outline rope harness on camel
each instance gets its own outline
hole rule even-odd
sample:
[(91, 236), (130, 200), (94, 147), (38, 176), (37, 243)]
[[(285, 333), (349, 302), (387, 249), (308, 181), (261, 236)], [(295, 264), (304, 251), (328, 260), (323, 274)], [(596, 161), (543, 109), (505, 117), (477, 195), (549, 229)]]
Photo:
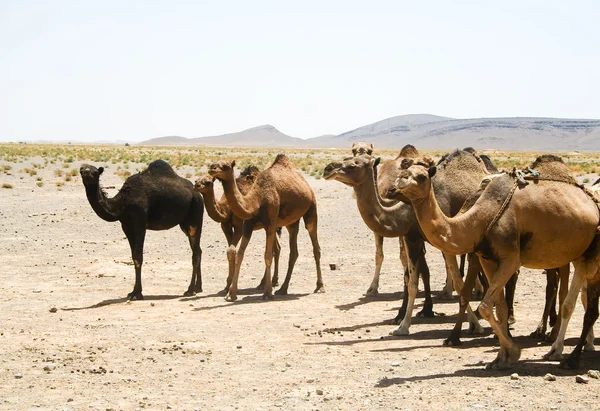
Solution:
[(514, 167), (512, 172), (508, 173), (514, 179), (514, 183), (512, 187), (497, 213), (488, 226), (485, 233), (485, 237), (487, 237), (491, 230), (501, 217), (508, 206), (518, 186), (522, 188), (528, 185), (530, 181), (538, 182), (539, 181), (550, 181), (566, 183), (573, 185), (581, 189), (597, 204), (600, 210), (600, 200), (588, 189), (584, 186), (578, 183), (571, 177), (565, 178), (561, 178), (541, 176), (539, 172), (530, 168), (523, 170), (518, 170)]

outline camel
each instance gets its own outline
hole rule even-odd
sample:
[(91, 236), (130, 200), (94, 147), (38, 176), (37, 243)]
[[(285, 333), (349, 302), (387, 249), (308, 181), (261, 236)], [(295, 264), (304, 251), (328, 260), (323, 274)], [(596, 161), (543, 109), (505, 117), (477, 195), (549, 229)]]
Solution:
[[(578, 294), (585, 280), (589, 281), (595, 278), (598, 271), (597, 229), (600, 221), (600, 212), (595, 201), (576, 184), (567, 167), (558, 156), (545, 155), (537, 158), (530, 168), (536, 171), (528, 182), (520, 174), (499, 176), (491, 181), (476, 203), (466, 212), (456, 217), (448, 217), (442, 210), (432, 187), (432, 180), (438, 168), (416, 164), (405, 170), (397, 179), (395, 188), (411, 199), (420, 226), (427, 239), (437, 248), (447, 253), (456, 255), (475, 251), (479, 256), (484, 272), (490, 283), (488, 291), (479, 306), (479, 312), (491, 325), (500, 342), (500, 349), (496, 358), (486, 367), (490, 369), (507, 369), (520, 359), (520, 349), (508, 335), (508, 319), (506, 302), (503, 296), (503, 288), (507, 281), (520, 266), (535, 268), (559, 267), (572, 262), (576, 271), (561, 310), (561, 325), (556, 339), (546, 358), (561, 359), (566, 330)], [(492, 311), (495, 302), (497, 318)]]
[(209, 166), (209, 174), (222, 182), (226, 199), (232, 212), (239, 217), (245, 220), (242, 239), (236, 255), (235, 272), (226, 299), (234, 302), (237, 298), (237, 287), (240, 269), (245, 250), (250, 240), (255, 225), (262, 224), (267, 234), (265, 257), (265, 282), (263, 299), (272, 299), (271, 267), (277, 227), (286, 227), (289, 233), (290, 254), (287, 273), (284, 282), (276, 294), (286, 295), (295, 262), (298, 256), (297, 241), (300, 219), (303, 218), (312, 243), (317, 273), (317, 283), (315, 292), (324, 292), (324, 287), (320, 265), (320, 249), (317, 233), (317, 209), (315, 195), (305, 179), (293, 169), (290, 161), (284, 154), (278, 154), (271, 166), (258, 175), (254, 184), (246, 195), (242, 194), (235, 183), (234, 176), (235, 161), (222, 160)]
[[(226, 238), (228, 245), (227, 252), (228, 266), (229, 270), (226, 285), (223, 291), (226, 294), (229, 289), (235, 270), (235, 262), (236, 248), (242, 236), (243, 224), (244, 220), (232, 213), (224, 195), (217, 201), (214, 192), (214, 177), (206, 175), (197, 179), (194, 186), (194, 190), (203, 196), (204, 202), (208, 215), (215, 221), (221, 224), (221, 228)], [(236, 180), (238, 188), (242, 194), (246, 194), (250, 189), (260, 171), (256, 166), (250, 165), (240, 173)], [(273, 286), (278, 284), (278, 271), (280, 251), (279, 241), (276, 236), (273, 250), (274, 258), (274, 271), (272, 281)], [(265, 279), (263, 278), (257, 289), (264, 288)], [(254, 230), (263, 228), (257, 225)]]
[[(334, 179), (353, 187), (356, 197), (359, 210), (364, 221), (370, 229), (382, 237), (404, 237), (408, 258), (409, 277), (408, 290), (404, 295), (409, 297), (405, 313), (398, 329), (393, 332), (394, 335), (408, 335), (411, 323), (412, 311), (417, 291), (418, 272), (427, 267), (424, 258), (424, 245), (412, 207), (402, 202), (397, 203), (391, 206), (385, 206), (381, 202), (375, 177), (375, 170), (378, 160), (368, 155), (361, 155), (353, 158), (349, 158), (340, 163), (331, 163), (325, 168), (323, 177), (328, 180)], [(470, 180), (468, 175), (478, 168), (468, 169), (479, 162), (473, 155), (466, 153), (467, 158), (462, 167), (463, 171), (455, 170), (460, 182), (466, 182)], [(452, 274), (459, 293), (462, 286), (462, 280), (458, 271), (458, 265), (454, 256), (445, 255), (447, 270)], [(483, 331), (476, 318), (471, 311), (470, 320), (473, 329), (479, 332)], [(455, 200), (448, 190), (439, 190), (448, 196), (448, 208), (451, 209), (451, 205)], [(439, 180), (445, 182), (452, 180), (441, 173)], [(457, 188), (467, 191), (459, 183)], [(431, 301), (426, 301), (426, 305), (432, 306)], [(454, 205), (456, 212), (461, 207)], [(480, 165), (478, 171), (483, 173)], [(480, 179), (479, 175), (475, 178)]]
[(188, 238), (192, 252), (192, 276), (190, 284), (184, 295), (189, 296), (202, 292), (200, 239), (201, 235), (204, 209), (202, 197), (194, 192), (192, 183), (176, 174), (169, 164), (162, 160), (155, 160), (143, 171), (127, 178), (119, 192), (113, 197), (109, 199), (100, 186), (99, 179), (105, 168), (84, 164), (80, 167), (80, 172), (88, 200), (92, 208), (99, 217), (108, 222), (120, 221), (123, 230), (130, 244), (133, 262), (135, 267), (135, 283), (133, 291), (126, 296), (131, 300), (143, 300), (142, 290), (141, 273), (143, 259), (143, 249), (146, 230), (166, 230), (178, 225)]
[(357, 142), (359, 143), (353, 143), (351, 149), (354, 157), (355, 156), (365, 154), (372, 155), (374, 148), (373, 144), (369, 143), (361, 142)]

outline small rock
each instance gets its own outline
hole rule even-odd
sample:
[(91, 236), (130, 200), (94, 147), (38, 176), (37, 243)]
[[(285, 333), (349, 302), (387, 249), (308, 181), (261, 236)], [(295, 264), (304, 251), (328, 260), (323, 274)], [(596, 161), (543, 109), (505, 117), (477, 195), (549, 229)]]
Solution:
[(23, 374), (21, 373), (17, 373), (14, 375), (15, 379), (21, 379), (23, 378)]
[(600, 377), (600, 371), (596, 370), (589, 370), (588, 372), (588, 376), (595, 379), (599, 379)]
[(400, 366), (400, 363), (398, 362), (395, 362), (391, 363), (392, 368), (393, 367), (397, 367)]
[(72, 398), (68, 398), (67, 402), (72, 402), (75, 400)]
[(49, 311), (51, 313), (55, 313), (57, 312), (57, 308), (53, 306), (52, 306)]
[(34, 292), (32, 293), (41, 293), (41, 290), (37, 289), (36, 289), (32, 291)]
[(576, 376), (576, 382), (578, 383), (587, 384), (589, 382), (589, 378), (585, 376), (581, 375), (577, 375), (579, 376)]
[(317, 389), (316, 392), (317, 395), (323, 395), (324, 393), (325, 392), (321, 389)]
[(519, 380), (519, 375), (516, 373), (514, 373), (510, 375), (511, 380)]
[(556, 376), (552, 374), (548, 373), (544, 375), (544, 380), (549, 381), (556, 381)]
[(286, 362), (285, 365), (287, 367), (291, 367), (292, 365), (288, 362)]
[(309, 378), (305, 381), (308, 381), (306, 382), (310, 384), (313, 383), (315, 380), (313, 378)]
[(54, 370), (55, 369), (55, 365), (54, 364), (50, 364), (45, 366), (44, 365), (43, 370), (49, 372)]
[(237, 349), (241, 349), (242, 347), (242, 345), (237, 345), (236, 347)]
[(166, 408), (169, 409), (173, 409), (171, 405), (167, 405)]

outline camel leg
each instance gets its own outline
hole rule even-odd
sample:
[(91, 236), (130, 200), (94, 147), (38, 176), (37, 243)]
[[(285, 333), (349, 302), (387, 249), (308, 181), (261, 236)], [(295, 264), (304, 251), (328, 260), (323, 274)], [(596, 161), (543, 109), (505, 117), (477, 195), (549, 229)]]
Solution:
[(235, 269), (234, 273), (229, 289), (225, 298), (226, 301), (233, 301), (237, 300), (238, 282), (241, 265), (243, 260), (244, 254), (252, 235), (255, 223), (255, 222), (247, 220), (243, 222), (242, 231), (242, 237), (240, 245), (236, 252), (235, 257)]
[(587, 286), (587, 290), (582, 290), (582, 301), (584, 292), (586, 295), (586, 308), (584, 318), (584, 323), (581, 335), (577, 345), (573, 351), (566, 360), (561, 363), (561, 367), (569, 369), (576, 369), (579, 365), (581, 353), (589, 343), (590, 331), (592, 334), (592, 347), (593, 345), (593, 326), (599, 315), (599, 307), (598, 307), (600, 292), (600, 281), (593, 285), (589, 284)]
[(514, 316), (514, 297), (516, 289), (516, 284), (518, 279), (519, 271), (518, 269), (511, 277), (505, 286), (505, 297), (506, 295), (505, 301), (507, 305), (508, 309), (508, 324), (514, 324), (516, 320)]
[[(276, 235), (273, 251), (274, 261), (274, 270), (272, 278), (272, 285), (274, 286), (278, 285), (278, 280), (279, 260), (281, 247), (278, 239)], [(265, 272), (261, 281), (257, 287), (258, 290), (264, 290), (265, 282), (266, 268)]]
[[(455, 291), (460, 295), (464, 287), (463, 281), (460, 275), (458, 264), (456, 258), (456, 256), (448, 254), (443, 253), (447, 273), (451, 273), (450, 274), (453, 280)], [(479, 323), (477, 318), (473, 312), (469, 304), (466, 304), (467, 316), (470, 325), (469, 328), (469, 332), (479, 334), (483, 333), (483, 327)]]
[(574, 269), (574, 274), (566, 297), (560, 308), (560, 327), (555, 340), (549, 352), (544, 355), (544, 359), (555, 360), (563, 360), (564, 339), (566, 334), (566, 330), (571, 316), (573, 312), (578, 295), (581, 289), (586, 276), (587, 264), (581, 260), (573, 261)]
[(193, 272), (191, 282), (188, 289), (184, 294), (184, 296), (192, 296), (202, 291), (201, 266), (201, 259), (202, 251), (200, 247), (201, 227), (194, 227), (196, 226), (190, 226), (182, 229), (187, 235), (192, 251), (192, 258)]
[(554, 317), (554, 321), (556, 321), (556, 312), (555, 307), (558, 285), (558, 269), (545, 269), (547, 282), (545, 293), (545, 304), (542, 317), (535, 331), (530, 334), (530, 337), (545, 337), (549, 317), (551, 318), (550, 322), (552, 323), (552, 317)]
[(421, 278), (424, 286), (425, 298), (423, 309), (417, 313), (417, 317), (421, 317), (432, 318), (435, 316), (433, 309), (433, 304), (431, 294), (430, 277), (430, 273), (425, 257), (425, 247), (424, 242), (420, 233), (418, 235), (418, 241), (422, 250), (417, 261), (416, 269), (418, 274)]
[[(512, 341), (508, 333), (508, 310), (504, 296), (504, 286), (510, 279), (520, 266), (518, 256), (513, 256), (513, 258), (505, 258), (498, 263), (494, 261), (480, 259), (485, 274), (490, 284), (487, 292), (479, 306), (479, 310), (484, 319), (489, 322), (500, 342), (500, 349), (495, 360), (486, 366), (487, 369), (505, 369), (517, 362), (520, 356), (520, 347)], [(498, 316), (498, 321), (496, 318), (493, 311), (494, 303)]]
[(404, 236), (403, 241), (408, 254), (408, 271), (409, 275), (408, 288), (408, 305), (404, 316), (398, 328), (392, 331), (392, 335), (399, 336), (408, 335), (412, 317), (412, 312), (414, 307), (414, 303), (418, 289), (418, 275), (416, 266), (419, 256), (418, 254), (423, 251), (418, 249), (418, 244), (411, 242), (407, 242), (407, 238)]
[(474, 284), (482, 267), (479, 262), (479, 257), (474, 253), (469, 253), (468, 255), (469, 263), (463, 289), (459, 296), (460, 307), (455, 325), (448, 338), (443, 343), (444, 346), (456, 346), (461, 345), (460, 337), (461, 335), (462, 324), (465, 319), (465, 313), (470, 302), (471, 301)]
[[(265, 286), (263, 295), (263, 299), (273, 299), (272, 283), (271, 272), (271, 268), (273, 260), (273, 251), (276, 234), (276, 226), (271, 226), (265, 225), (266, 239), (266, 244), (264, 257), (265, 265)], [(289, 282), (289, 277), (291, 277), (291, 272), (288, 272), (288, 275), (286, 275), (286, 282)], [(282, 288), (287, 285), (284, 281)], [(290, 249), (290, 254), (293, 253)], [(290, 260), (292, 256), (290, 255)]]
[[(408, 286), (410, 279), (408, 261), (404, 267), (403, 282), (403, 301), (401, 306), (397, 315), (392, 322), (394, 324), (400, 325), (403, 319), (405, 318), (409, 300), (409, 295)], [(403, 237), (401, 237), (402, 242)]]
[(228, 246), (227, 248), (228, 274), (225, 288), (219, 294), (227, 294), (232, 280), (234, 275), (235, 269), (236, 248), (238, 243), (241, 238), (241, 231), (239, 227), (237, 228), (233, 226), (230, 221), (226, 221), (228, 222), (221, 223), (221, 228), (226, 238)]
[(380, 274), (382, 264), (384, 259), (383, 248), (383, 242), (384, 238), (376, 233), (374, 233), (376, 250), (375, 259), (375, 271), (373, 279), (371, 284), (365, 294), (367, 296), (374, 296), (378, 294), (378, 290)]
[(294, 223), (286, 227), (288, 231), (289, 237), (289, 242), (290, 250), (289, 255), (288, 268), (285, 279), (280, 289), (276, 291), (276, 295), (287, 295), (289, 283), (291, 279), (293, 269), (296, 261), (298, 257), (297, 239), (299, 231), (299, 220)]
[[(550, 317), (550, 324), (552, 327), (552, 331), (546, 336), (546, 340), (553, 342), (556, 340), (562, 321), (561, 308), (566, 298), (568, 293), (570, 270), (570, 265), (568, 264), (558, 268), (558, 312), (555, 316), (554, 321), (552, 321), (552, 317)], [(554, 306), (550, 308), (554, 310)]]
[[(595, 286), (590, 286), (589, 281), (585, 281), (581, 293), (581, 301), (585, 311), (587, 314), (589, 302), (595, 298), (594, 294), (595, 290), (592, 288)], [(587, 352), (591, 352), (595, 351), (594, 342), (594, 337), (593, 326), (594, 320), (592, 324), (586, 337), (585, 346), (584, 344), (583, 350)], [(590, 292), (590, 287), (593, 289)]]
[(135, 283), (133, 291), (126, 296), (130, 300), (143, 300), (141, 276), (141, 272), (143, 261), (143, 248), (145, 237), (145, 223), (143, 224), (137, 224), (133, 227), (127, 227), (122, 223), (122, 228), (127, 238), (130, 245), (135, 271)]
[(305, 226), (309, 234), (311, 241), (313, 249), (313, 253), (316, 265), (317, 277), (316, 287), (314, 291), (315, 293), (320, 292), (325, 292), (322, 276), (320, 263), (321, 253), (320, 245), (319, 245), (317, 232), (318, 220), (316, 205), (316, 203), (311, 206), (311, 207), (304, 216), (304, 220)]

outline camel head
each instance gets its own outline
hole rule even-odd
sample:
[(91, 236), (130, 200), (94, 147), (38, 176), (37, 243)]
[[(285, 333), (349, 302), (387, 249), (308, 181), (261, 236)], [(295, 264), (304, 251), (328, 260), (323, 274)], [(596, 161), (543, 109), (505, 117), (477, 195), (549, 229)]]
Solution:
[(82, 178), (84, 185), (93, 184), (98, 184), (100, 175), (103, 173), (104, 169), (103, 167), (96, 168), (95, 166), (87, 164), (83, 164), (80, 168), (80, 174)]
[(373, 150), (374, 148), (373, 144), (369, 143), (361, 142), (357, 142), (359, 143), (353, 143), (352, 146), (352, 152), (355, 157), (359, 155), (365, 154), (372, 155)]
[(197, 192), (202, 194), (205, 193), (212, 191), (214, 187), (214, 177), (213, 177), (209, 175), (204, 175), (199, 178), (196, 181), (194, 185), (194, 190)]
[(235, 160), (230, 161), (228, 160), (219, 160), (219, 161), (210, 165), (208, 171), (209, 175), (217, 179), (222, 180), (234, 180), (234, 172)]
[(334, 179), (350, 186), (353, 186), (361, 184), (365, 181), (368, 175), (367, 171), (369, 168), (374, 169), (379, 163), (381, 158), (375, 158), (369, 155), (364, 154), (356, 157), (347, 158), (340, 162), (331, 163), (325, 167), (324, 171), (323, 178), (329, 180)]
[(415, 164), (401, 171), (393, 187), (389, 191), (389, 197), (394, 197), (400, 194), (404, 195), (412, 201), (422, 199), (428, 196), (431, 190), (431, 179), (435, 174), (437, 170), (435, 166), (432, 166), (428, 168), (421, 164)]

